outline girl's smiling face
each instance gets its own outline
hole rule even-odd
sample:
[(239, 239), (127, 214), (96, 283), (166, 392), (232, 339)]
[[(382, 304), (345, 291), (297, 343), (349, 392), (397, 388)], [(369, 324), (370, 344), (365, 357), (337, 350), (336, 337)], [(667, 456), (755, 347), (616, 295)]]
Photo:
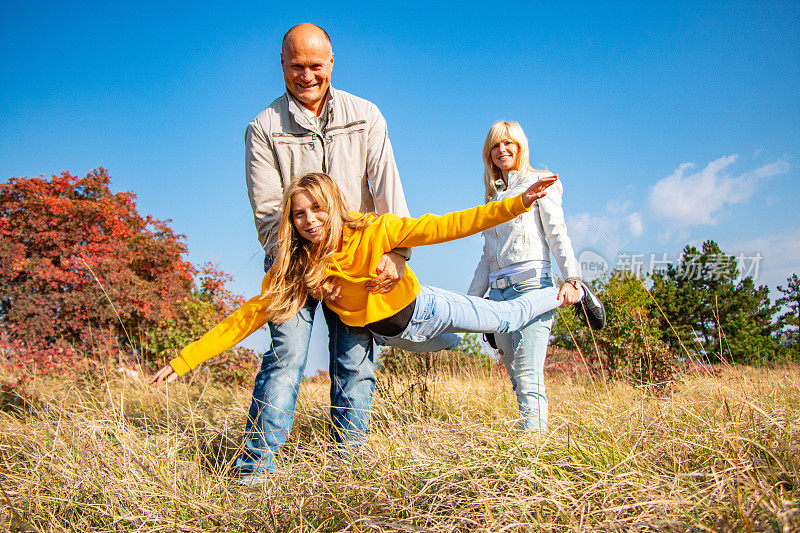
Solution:
[(314, 244), (318, 243), (325, 237), (326, 225), (329, 215), (309, 193), (305, 191), (299, 191), (292, 196), (291, 207), (291, 211), (292, 221), (299, 234), (305, 239)]

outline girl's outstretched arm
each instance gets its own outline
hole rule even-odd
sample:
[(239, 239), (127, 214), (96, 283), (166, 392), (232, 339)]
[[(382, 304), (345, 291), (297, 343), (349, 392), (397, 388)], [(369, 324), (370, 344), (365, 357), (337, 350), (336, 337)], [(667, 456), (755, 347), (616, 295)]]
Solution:
[[(250, 299), (237, 310), (208, 332), (200, 339), (183, 348), (180, 353), (150, 379), (149, 384), (157, 386), (163, 382), (168, 383), (187, 373), (205, 361), (232, 347), (265, 324), (268, 318), (265, 302), (260, 295)], [(267, 272), (262, 283), (262, 294), (266, 287), (271, 276)]]
[(534, 202), (546, 195), (545, 189), (557, 181), (557, 174), (547, 177), (541, 178), (520, 195), (507, 198), (500, 202), (493, 202), (480, 206), (439, 216), (427, 214), (415, 219), (398, 217), (390, 214), (383, 214), (376, 220), (384, 226), (387, 241), (382, 244), (390, 249), (398, 247), (410, 247), (436, 244), (470, 236), (512, 219), (529, 210)]

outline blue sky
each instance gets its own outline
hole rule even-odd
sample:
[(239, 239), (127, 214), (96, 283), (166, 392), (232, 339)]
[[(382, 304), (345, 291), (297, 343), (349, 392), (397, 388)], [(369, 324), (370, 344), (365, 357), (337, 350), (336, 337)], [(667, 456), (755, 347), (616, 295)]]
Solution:
[[(758, 259), (758, 281), (774, 288), (800, 267), (800, 2), (520, 3), (450, 7), (411, 2), (383, 5), (359, 3), (234, 3), (205, 8), (196, 3), (7, 2), (0, 4), (0, 179), (70, 171), (77, 175), (99, 166), (109, 169), (115, 190), (135, 191), (141, 212), (172, 219), (172, 228), (186, 235), (192, 263), (214, 262), (237, 278), (232, 288), (247, 296), (258, 290), (262, 261), (244, 185), (243, 140), (245, 125), (284, 90), (278, 55), (282, 33), (297, 22), (314, 21), (332, 36), (335, 58), (333, 85), (374, 101), (385, 115), (412, 215), (468, 208), (482, 201), (480, 148), (489, 125), (497, 119), (519, 120), (529, 137), (534, 166), (556, 170), (563, 179), (565, 211), (577, 254), (595, 252), (612, 267), (620, 258), (674, 258), (684, 245), (715, 239), (727, 253)], [(465, 291), (481, 251), (481, 237), (415, 251), (412, 265), (424, 283)], [(316, 327), (307, 373), (325, 365), (324, 333)], [(264, 344), (261, 336), (246, 343), (256, 348)]]

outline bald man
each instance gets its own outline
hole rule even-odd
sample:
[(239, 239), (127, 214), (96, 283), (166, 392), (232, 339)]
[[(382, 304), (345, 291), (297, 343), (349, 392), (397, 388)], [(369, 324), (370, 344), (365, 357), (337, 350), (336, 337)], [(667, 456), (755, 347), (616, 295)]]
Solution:
[[(287, 90), (250, 123), (246, 132), (246, 181), (260, 243), (265, 251), (265, 271), (271, 266), (279, 221), (282, 192), (292, 178), (311, 172), (325, 172), (337, 181), (352, 211), (386, 213), (409, 216), (385, 121), (377, 107), (368, 101), (331, 87), (330, 82), (334, 59), (331, 42), (326, 32), (317, 26), (306, 23), (291, 28), (283, 38), (280, 60)], [(262, 483), (266, 472), (275, 473), (274, 456), (286, 440), (292, 427), (296, 400), (305, 365), (314, 315), (319, 302), (310, 298), (298, 314), (286, 323), (269, 323), (272, 341), (256, 378), (248, 420), (246, 446), (237, 464), (244, 484)], [(332, 437), (346, 449), (363, 440), (375, 385), (372, 337), (366, 329), (347, 326), (323, 304), (322, 309), (329, 331)], [(367, 286), (373, 291), (389, 291), (402, 276), (410, 250), (399, 249), (382, 256), (375, 278)]]

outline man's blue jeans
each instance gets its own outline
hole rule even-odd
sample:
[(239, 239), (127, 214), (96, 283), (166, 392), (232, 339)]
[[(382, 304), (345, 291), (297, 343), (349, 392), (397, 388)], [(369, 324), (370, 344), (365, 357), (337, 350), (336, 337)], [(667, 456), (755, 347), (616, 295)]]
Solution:
[[(528, 325), (520, 330), (495, 336), (498, 347), (503, 351), (502, 360), (510, 377), (513, 388), (516, 394), (520, 413), (520, 426), (523, 431), (542, 432), (547, 430), (548, 406), (544, 378), (544, 366), (547, 348), (555, 311), (554, 309), (539, 316)], [(509, 302), (539, 294), (548, 294), (554, 290), (552, 279), (548, 277), (531, 279), (502, 289), (490, 289), (489, 299)]]
[(518, 330), (526, 326), (538, 316), (551, 311), (559, 306), (561, 302), (556, 299), (558, 291), (552, 287), (527, 293), (522, 297), (507, 301), (493, 301), (482, 298), (461, 294), (434, 287), (422, 286), (421, 291), (417, 298), (414, 313), (406, 329), (399, 335), (392, 337), (374, 335), (377, 343), (417, 352), (427, 352), (453, 348), (460, 340), (457, 332), (477, 332), (506, 333)]
[[(237, 468), (243, 472), (275, 471), (274, 456), (286, 441), (292, 428), (297, 397), (306, 361), (315, 311), (319, 304), (317, 300), (310, 298), (293, 318), (283, 323), (268, 323), (272, 340), (270, 348), (263, 356), (261, 367), (255, 379), (252, 401), (248, 414), (244, 449), (237, 462)], [(322, 309), (329, 331), (332, 437), (336, 442), (354, 445), (362, 441), (369, 421), (369, 411), (375, 386), (373, 345), (371, 333), (364, 328), (350, 327), (341, 322), (338, 316), (323, 305)], [(265, 260), (265, 271), (272, 265)]]

